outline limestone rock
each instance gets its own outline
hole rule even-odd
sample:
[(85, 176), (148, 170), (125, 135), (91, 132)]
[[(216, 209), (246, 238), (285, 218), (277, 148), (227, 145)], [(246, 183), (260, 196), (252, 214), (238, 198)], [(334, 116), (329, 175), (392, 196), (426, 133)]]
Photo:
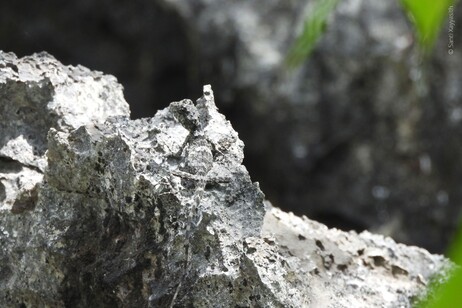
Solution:
[[(185, 31), (198, 38), (193, 48), (201, 61), (199, 65), (205, 80), (212, 80), (221, 104), (227, 108), (234, 124), (246, 144), (246, 163), (254, 177), (259, 179), (269, 199), (277, 206), (321, 220), (344, 229), (373, 230), (411, 244), (442, 252), (448, 244), (459, 221), (462, 198), (460, 187), (462, 144), (459, 137), (462, 133), (462, 73), (462, 42), (455, 42), (454, 54), (448, 54), (448, 32), (444, 26), (434, 51), (423, 65), (415, 34), (398, 1), (341, 0), (329, 18), (327, 27), (309, 60), (290, 72), (286, 69), (284, 60), (297, 34), (301, 32), (306, 16), (313, 12), (314, 1), (260, 0), (256, 1), (160, 0), (174, 7), (186, 22)], [(456, 31), (462, 31), (462, 6), (460, 2), (453, 5)]]
[(122, 115), (129, 116), (129, 108), (122, 95), (122, 87), (115, 82), (115, 78), (98, 72), (93, 72), (81, 66), (76, 67), (64, 66), (51, 56), (45, 53), (19, 59), (12, 53), (1, 52), (0, 57), (0, 167), (0, 200), (4, 206), (9, 207), (16, 198), (17, 193), (28, 191), (41, 181), (46, 165), (47, 133), (52, 127), (61, 131), (67, 131), (75, 129), (87, 123), (96, 123), (103, 122), (110, 115)]
[[(114, 74), (123, 85), (134, 117), (150, 116), (174, 99), (200, 96), (200, 84), (212, 82), (220, 109), (232, 122), (246, 146), (246, 166), (261, 184), (273, 204), (344, 229), (374, 230), (413, 245), (423, 246), (435, 252), (444, 252), (460, 217), (462, 198), (460, 183), (462, 171), (462, 90), (462, 40), (454, 40), (454, 54), (448, 55), (448, 29), (442, 29), (436, 49), (425, 65), (420, 67), (416, 36), (398, 1), (367, 0), (342, 0), (329, 18), (327, 30), (317, 45), (309, 61), (290, 73), (285, 69), (284, 59), (297, 34), (301, 31), (306, 15), (311, 13), (315, 0), (177, 0), (87, 1), (54, 1), (23, 3), (16, 1), (4, 1), (0, 15), (0, 36), (3, 48), (25, 55), (38, 50), (47, 50), (66, 63), (80, 64)], [(455, 33), (462, 33), (462, 3), (454, 3)]]
[(360, 234), (353, 232), (345, 232), (335, 229), (329, 229), (324, 225), (304, 217), (300, 218), (290, 213), (286, 213), (276, 208), (271, 208), (266, 214), (262, 231), (262, 237), (273, 238), (278, 245), (290, 267), (308, 292), (310, 300), (310, 307), (411, 307), (410, 300), (418, 298), (421, 291), (428, 283), (429, 279), (434, 273), (439, 271), (443, 273), (449, 268), (443, 257), (429, 254), (426, 250), (416, 247), (398, 244), (391, 239), (380, 235), (375, 235), (366, 231)]
[(367, 233), (359, 234), (330, 230), (324, 225), (277, 210), (266, 203), (258, 184), (252, 182), (243, 162), (243, 144), (229, 122), (217, 111), (211, 86), (204, 86), (203, 96), (194, 103), (187, 99), (173, 103), (150, 118), (129, 120), (127, 106), (115, 78), (80, 67), (66, 67), (47, 54), (38, 54), (18, 60), (13, 54), (0, 53), (0, 107), (7, 116), (2, 117), (0, 175), (0, 282), (0, 307), (228, 307), (232, 306), (293, 307), (410, 307), (413, 299), (425, 291), (425, 284), (431, 276), (450, 267), (450, 263), (441, 256), (432, 255), (423, 249), (397, 244), (390, 239)]

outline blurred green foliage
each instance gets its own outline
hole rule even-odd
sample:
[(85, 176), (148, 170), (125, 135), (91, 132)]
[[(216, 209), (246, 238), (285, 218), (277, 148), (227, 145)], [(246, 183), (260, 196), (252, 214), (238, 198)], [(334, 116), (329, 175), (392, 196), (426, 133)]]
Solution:
[[(454, 4), (455, 0), (399, 0), (401, 4), (414, 26), (421, 48), (426, 52), (431, 50), (440, 31), (444, 21), (448, 16), (448, 8)], [(286, 63), (289, 68), (293, 68), (298, 66), (309, 57), (317, 42), (324, 32), (327, 26), (327, 21), (329, 16), (341, 0), (316, 0), (312, 9), (305, 21), (302, 33), (297, 37), (286, 58)]]
[(313, 9), (305, 21), (302, 33), (296, 40), (289, 52), (286, 61), (287, 65), (291, 68), (299, 66), (304, 60), (308, 58), (315, 46), (315, 45), (325, 30), (326, 28), (327, 20), (330, 14), (334, 9), (340, 0), (316, 0)]
[(452, 273), (452, 274), (449, 280), (443, 284), (437, 283), (432, 284), (430, 287), (432, 290), (430, 296), (426, 299), (419, 303), (416, 307), (421, 308), (453, 308), (462, 307), (462, 299), (460, 295), (462, 283), (462, 272), (459, 268)]
[(444, 21), (448, 16), (448, 10), (450, 6), (454, 4), (454, 0), (400, 0), (401, 4), (407, 13), (416, 30), (421, 47), (425, 50), (430, 50), (433, 46), (442, 26)]
[(460, 267), (455, 269), (451, 274), (448, 280), (443, 283), (436, 278), (429, 288), (430, 292), (427, 298), (426, 298), (415, 306), (419, 308), (447, 308), (462, 307), (462, 298), (460, 295), (462, 288), (462, 268), (460, 268), (462, 265), (462, 225), (460, 229), (449, 251), (448, 257)]

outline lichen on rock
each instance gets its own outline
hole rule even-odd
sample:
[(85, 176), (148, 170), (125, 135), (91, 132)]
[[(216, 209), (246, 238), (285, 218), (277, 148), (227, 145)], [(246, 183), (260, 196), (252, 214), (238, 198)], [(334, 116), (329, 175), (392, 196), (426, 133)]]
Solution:
[(450, 266), (447, 260), (420, 249), (397, 244), (391, 240), (365, 233), (359, 235), (329, 229), (321, 224), (281, 212), (267, 204), (257, 182), (253, 183), (243, 164), (243, 144), (229, 122), (217, 111), (211, 86), (204, 86), (203, 96), (194, 103), (187, 99), (173, 103), (150, 118), (130, 120), (128, 106), (114, 77), (79, 67), (64, 66), (47, 54), (43, 53), (20, 59), (9, 53), (0, 53), (0, 222), (0, 306), (5, 307), (75, 307), (234, 307), (331, 307), (410, 306), (412, 298), (425, 291), (424, 282), (433, 274)]

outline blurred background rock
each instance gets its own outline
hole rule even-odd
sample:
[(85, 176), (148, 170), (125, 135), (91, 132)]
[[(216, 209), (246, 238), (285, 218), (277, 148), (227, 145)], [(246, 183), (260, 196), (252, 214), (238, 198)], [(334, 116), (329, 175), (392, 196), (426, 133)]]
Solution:
[(402, 242), (422, 246), (433, 252), (444, 252), (453, 235), (461, 214), (462, 190), (462, 45), (462, 5), (455, 6), (454, 53), (449, 56), (447, 26), (442, 29), (435, 50), (422, 65), (414, 32), (398, 1), (364, 0), (341, 0), (330, 18), (328, 27), (309, 59), (296, 69), (289, 71), (283, 62), (313, 4), (313, 0), (235, 0), (140, 0), (26, 1), (3, 1), (0, 7), (0, 49), (22, 56), (44, 50), (66, 64), (79, 64), (115, 75), (124, 86), (126, 99), (131, 104), (132, 118), (149, 117), (172, 101), (201, 96), (202, 83), (212, 84), (219, 109), (225, 113), (245, 143), (245, 163), (254, 181), (259, 181), (268, 199), (276, 206), (345, 230), (369, 230), (389, 235)]

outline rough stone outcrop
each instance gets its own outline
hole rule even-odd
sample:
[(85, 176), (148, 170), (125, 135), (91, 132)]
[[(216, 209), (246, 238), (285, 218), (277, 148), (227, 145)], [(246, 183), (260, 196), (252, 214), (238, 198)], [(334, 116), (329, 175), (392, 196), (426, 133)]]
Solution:
[[(64, 66), (45, 53), (23, 58), (20, 62), (13, 53), (2, 53), (0, 60), (0, 158), (2, 162), (0, 190), (0, 199), (3, 207), (11, 207), (19, 194), (31, 194), (36, 184), (42, 181), (43, 176), (46, 166), (47, 134), (51, 127), (64, 132), (68, 132), (88, 123), (103, 123), (108, 116), (129, 115), (129, 108), (123, 97), (121, 85), (117, 84), (114, 77), (91, 71), (81, 66), (73, 67)], [(25, 205), (18, 205), (18, 211)]]
[[(0, 38), (3, 47), (23, 55), (40, 50), (50, 51), (63, 62), (81, 64), (115, 74), (123, 85), (135, 117), (151, 115), (170, 101), (186, 97), (197, 97), (202, 83), (212, 83), (222, 112), (227, 115), (246, 144), (246, 165), (265, 190), (274, 204), (346, 229), (367, 229), (391, 235), (401, 241), (443, 252), (460, 217), (462, 198), (460, 188), (462, 145), (459, 137), (462, 133), (462, 93), (460, 89), (462, 65), (462, 40), (455, 40), (454, 54), (449, 55), (447, 30), (443, 29), (435, 52), (423, 68), (419, 66), (419, 54), (414, 33), (397, 1), (366, 0), (342, 0), (331, 17), (327, 29), (309, 61), (289, 75), (283, 66), (284, 58), (315, 0), (234, 0), (184, 0), (82, 1), (54, 1), (43, 2), (6, 1), (0, 13)], [(462, 6), (460, 1), (454, 5), (455, 34), (462, 32)]]
[(449, 262), (441, 256), (432, 255), (423, 249), (401, 245), (379, 235), (348, 233), (329, 228), (319, 223), (282, 212), (266, 203), (257, 183), (253, 183), (243, 164), (243, 144), (229, 122), (218, 112), (211, 87), (207, 86), (195, 105), (190, 99), (174, 102), (151, 118), (131, 120), (120, 86), (113, 77), (81, 67), (64, 66), (45, 52), (18, 60), (14, 54), (0, 52), (0, 189), (0, 306), (5, 307), (256, 307), (410, 307), (413, 300), (424, 292), (429, 277), (450, 267)]
[[(426, 247), (434, 251), (443, 251), (459, 221), (462, 198), (460, 188), (462, 145), (459, 137), (462, 133), (462, 74), (462, 40), (455, 41), (454, 54), (448, 54), (448, 30), (443, 26), (437, 46), (426, 62), (422, 64), (415, 34), (398, 1), (341, 0), (329, 19), (327, 28), (309, 60), (294, 71), (287, 71), (284, 60), (295, 37), (301, 30), (306, 16), (311, 12), (314, 1), (250, 1), (162, 0), (174, 7), (188, 23), (187, 33), (195, 33), (198, 58), (202, 60), (202, 73), (212, 80), (220, 101), (232, 117), (232, 122), (246, 144), (246, 164), (274, 204), (346, 229), (371, 230), (390, 235), (404, 242)], [(462, 31), (462, 6), (460, 1), (453, 6), (455, 25), (454, 34)]]

